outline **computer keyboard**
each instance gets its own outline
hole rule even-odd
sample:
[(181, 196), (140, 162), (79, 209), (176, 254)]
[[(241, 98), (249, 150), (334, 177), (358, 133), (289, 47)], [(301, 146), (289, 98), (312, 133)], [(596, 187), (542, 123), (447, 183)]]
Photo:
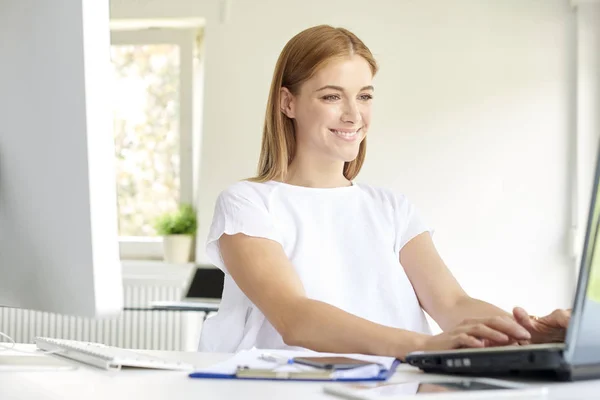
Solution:
[(40, 350), (48, 351), (66, 358), (74, 360), (108, 370), (117, 370), (127, 367), (172, 370), (194, 370), (194, 364), (168, 360), (158, 357), (146, 355), (135, 351), (106, 345), (97, 343), (42, 337), (35, 337), (35, 343)]

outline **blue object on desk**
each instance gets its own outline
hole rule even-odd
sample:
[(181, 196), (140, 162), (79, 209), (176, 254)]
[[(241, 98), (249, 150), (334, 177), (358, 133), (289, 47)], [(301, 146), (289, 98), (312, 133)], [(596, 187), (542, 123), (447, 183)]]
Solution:
[(397, 367), (403, 362), (399, 359), (395, 359), (390, 368), (385, 370), (381, 371), (380, 375), (383, 379), (381, 380), (386, 380), (390, 378), (396, 371)]
[[(265, 376), (260, 376), (260, 373), (255, 374), (255, 376), (239, 376), (235, 373), (231, 374), (203, 372), (193, 372), (189, 374), (189, 378), (214, 379), (230, 379), (253, 380), (274, 380), (297, 381), (306, 381), (323, 382), (327, 381), (348, 382), (386, 381), (394, 374), (398, 366), (403, 362), (396, 358), (389, 369), (382, 369), (377, 376), (366, 378), (345, 377), (339, 378), (322, 378), (327, 374), (323, 371), (314, 371), (314, 373), (323, 376), (319, 378), (303, 377), (299, 378), (298, 375), (304, 373), (309, 376), (311, 371), (295, 372), (288, 371), (284, 372), (271, 371)], [(336, 373), (331, 371), (328, 375), (332, 376)]]

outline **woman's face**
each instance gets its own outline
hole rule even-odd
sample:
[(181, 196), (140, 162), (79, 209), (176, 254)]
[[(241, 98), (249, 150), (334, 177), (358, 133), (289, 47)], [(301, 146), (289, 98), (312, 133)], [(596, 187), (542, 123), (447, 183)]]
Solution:
[(353, 160), (358, 156), (359, 146), (367, 132), (370, 121), (373, 92), (371, 68), (365, 59), (360, 56), (354, 55), (347, 58), (332, 60), (323, 67), (310, 79), (303, 83), (298, 93), (294, 96), (286, 88), (282, 88), (282, 99), (281, 106), (286, 115), (295, 120), (297, 152), (306, 152), (339, 161), (348, 162)]

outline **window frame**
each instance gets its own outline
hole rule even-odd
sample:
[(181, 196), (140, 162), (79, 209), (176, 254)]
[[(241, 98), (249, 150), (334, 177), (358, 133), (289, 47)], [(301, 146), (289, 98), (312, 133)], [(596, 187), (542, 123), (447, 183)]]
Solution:
[[(193, 158), (193, 141), (194, 57), (196, 43), (197, 29), (165, 28), (146, 28), (131, 30), (111, 30), (111, 45), (136, 45), (169, 44), (178, 45), (180, 50), (179, 89), (179, 116), (180, 194), (179, 203), (186, 203), (193, 204), (194, 183)], [(163, 258), (162, 245), (162, 237), (124, 236), (119, 236), (119, 250), (121, 260), (154, 260)]]

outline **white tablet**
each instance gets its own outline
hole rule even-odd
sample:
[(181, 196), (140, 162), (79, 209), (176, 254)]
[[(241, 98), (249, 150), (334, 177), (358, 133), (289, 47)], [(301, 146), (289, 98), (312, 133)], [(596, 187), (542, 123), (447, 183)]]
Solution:
[(324, 392), (350, 400), (398, 400), (411, 398), (426, 399), (441, 397), (445, 399), (462, 399), (475, 398), (479, 399), (513, 397), (532, 399), (544, 397), (547, 393), (547, 388), (542, 386), (533, 386), (493, 379), (475, 378), (460, 378), (456, 379), (446, 379), (398, 382), (364, 382), (328, 384), (324, 386)]

